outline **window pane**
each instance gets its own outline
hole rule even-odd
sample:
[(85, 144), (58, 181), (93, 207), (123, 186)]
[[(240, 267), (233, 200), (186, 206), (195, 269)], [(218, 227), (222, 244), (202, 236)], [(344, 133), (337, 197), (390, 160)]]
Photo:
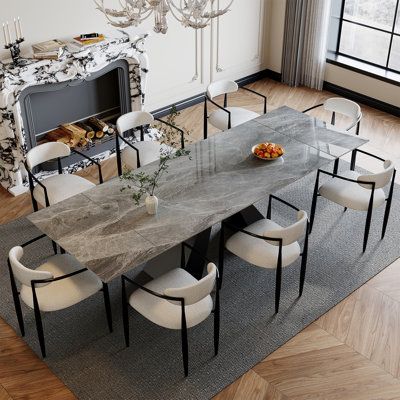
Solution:
[(400, 34), (400, 6), (397, 13), (396, 21), (395, 30), (395, 32)]
[(344, 54), (358, 58), (362, 60), (380, 65), (386, 67), (387, 58), (390, 42), (390, 34), (357, 25), (343, 21), (340, 46), (340, 52)]
[(366, 25), (375, 27), (386, 30), (392, 30), (396, 7), (397, 0), (345, 0), (344, 18), (353, 21), (365, 24)]
[(389, 64), (389, 68), (399, 71), (400, 71), (400, 37), (396, 36), (394, 36), (392, 46), (390, 60)]

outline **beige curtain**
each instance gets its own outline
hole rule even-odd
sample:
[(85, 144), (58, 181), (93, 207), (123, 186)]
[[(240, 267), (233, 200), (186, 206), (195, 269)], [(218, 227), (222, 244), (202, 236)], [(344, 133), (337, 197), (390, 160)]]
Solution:
[(304, 85), (321, 91), (324, 81), (329, 23), (330, 18), (331, 0), (287, 0), (286, 6), (285, 29), (283, 57), (282, 64), (282, 81), (287, 84), (294, 86)]

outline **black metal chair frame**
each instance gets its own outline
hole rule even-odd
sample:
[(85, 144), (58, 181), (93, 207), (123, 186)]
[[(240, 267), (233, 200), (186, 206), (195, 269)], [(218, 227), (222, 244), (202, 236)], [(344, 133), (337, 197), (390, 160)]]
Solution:
[[(352, 183), (367, 185), (371, 187), (371, 193), (367, 213), (363, 244), (363, 252), (365, 252), (367, 245), (369, 234), (372, 215), (375, 187), (375, 182), (370, 182), (357, 180), (344, 177), (335, 173), (331, 173), (320, 169), (318, 169), (313, 195), (310, 219), (310, 233), (311, 233), (314, 221), (317, 203), (317, 199), (320, 195), (319, 192), (319, 182), (320, 174), (323, 174), (349, 182), (354, 182)], [(388, 197), (385, 199), (386, 203), (381, 237), (381, 241), (385, 235), (392, 202), (393, 193), (396, 173), (396, 169), (394, 169), (392, 177)], [(354, 171), (355, 167), (357, 153), (361, 153), (384, 162), (385, 160), (382, 158), (367, 152), (359, 149), (355, 149), (352, 154), (352, 160), (350, 169)], [(339, 162), (339, 157), (338, 159), (334, 162)], [(343, 210), (346, 211), (347, 207)]]
[[(54, 278), (35, 280), (31, 280), (31, 286), (33, 298), (34, 311), (36, 327), (42, 355), (44, 359), (46, 356), (46, 351), (44, 334), (41, 313), (36, 291), (36, 285), (46, 283), (50, 283), (69, 278), (80, 273), (87, 271), (86, 267), (71, 273)], [(19, 295), (19, 293), (9, 258), (8, 259), (8, 266), (11, 284), (13, 299), (20, 330), (21, 336), (25, 336), (25, 330), (24, 323)], [(110, 332), (113, 332), (112, 323), (112, 317), (110, 300), (108, 287), (107, 283), (103, 282), (103, 286), (101, 290), (103, 292), (108, 326)], [(25, 247), (47, 236), (43, 234), (21, 245), (21, 247)]]
[[(360, 127), (360, 126), (362, 115), (360, 115), (357, 120), (351, 126), (346, 129), (347, 132), (356, 127), (356, 135), (359, 135)], [(314, 109), (324, 106), (324, 102), (320, 104), (316, 105), (307, 109), (302, 112), (305, 113), (306, 113)], [(336, 112), (332, 112), (331, 125), (335, 125), (336, 119)]]
[[(231, 112), (225, 108), (229, 107), (228, 106), (228, 93), (224, 93), (224, 105), (223, 107), (210, 98), (206, 92), (204, 98), (204, 128), (203, 134), (205, 140), (208, 136), (208, 112), (207, 101), (211, 102), (215, 106), (220, 109), (224, 111), (228, 114), (228, 129), (231, 129)], [(243, 86), (238, 88), (252, 93), (264, 99), (264, 104), (263, 109), (265, 115), (267, 111), (267, 97), (264, 95), (246, 87)]]
[[(279, 246), (276, 271), (275, 298), (275, 313), (278, 313), (280, 300), (282, 275), (282, 258), (283, 238), (273, 238), (255, 234), (239, 227), (229, 222), (222, 221), (221, 226), (219, 245), (219, 283), (220, 289), (222, 285), (224, 262), (225, 240), (225, 228), (229, 228), (236, 232), (241, 232), (260, 240), (277, 242)], [(306, 273), (308, 250), (309, 221), (307, 220), (303, 250), (300, 256), (302, 257), (300, 274), (299, 291), (299, 297), (302, 297)], [(270, 195), (269, 200), (266, 218), (271, 220), (272, 208), (272, 200), (274, 199), (295, 210), (300, 211), (297, 207), (274, 195)]]
[[(180, 302), (181, 308), (181, 339), (183, 362), (185, 378), (188, 376), (188, 367), (189, 363), (188, 358), (188, 339), (185, 309), (185, 299), (181, 297), (173, 297), (158, 293), (147, 288), (141, 285), (124, 275), (121, 276), (122, 286), (122, 304), (123, 316), (124, 334), (126, 346), (129, 347), (129, 322), (128, 309), (129, 301), (126, 288), (126, 283), (129, 283), (138, 288), (152, 295), (165, 300)], [(215, 286), (214, 308), (212, 312), (214, 315), (214, 349), (215, 357), (218, 353), (219, 345), (220, 317), (220, 304), (218, 282), (218, 269), (217, 271), (217, 278)], [(181, 268), (185, 268), (185, 247), (190, 249), (202, 258), (206, 262), (212, 262), (192, 246), (184, 242), (183, 241), (181, 249)]]
[[(44, 184), (40, 181), (30, 169), (25, 160), (24, 164), (28, 175), (29, 185), (32, 203), (34, 211), (38, 211), (38, 204), (34, 196), (33, 192), (35, 187), (35, 183), (40, 186), (43, 190), (45, 195), (45, 199), (46, 207), (50, 206), (47, 189)], [(75, 149), (71, 148), (71, 152), (73, 152), (79, 155), (88, 160), (93, 164), (97, 165), (98, 169), (99, 179), (99, 183), (102, 184), (103, 180), (101, 166), (100, 162)], [(60, 157), (56, 158), (58, 165), (58, 173), (59, 175), (63, 174), (63, 170), (61, 162), (61, 159), (68, 158), (69, 156), (64, 157)], [(43, 163), (37, 164), (39, 165)]]
[[(360, 127), (362, 116), (361, 114), (356, 121), (348, 128), (345, 130), (348, 132), (356, 126), (356, 130), (355, 134), (358, 136), (360, 131)], [(303, 111), (303, 113), (307, 113), (307, 112), (320, 107), (324, 106), (324, 102), (320, 104), (316, 105), (307, 109)], [(336, 159), (334, 164), (333, 173), (337, 175), (339, 164), (339, 159)], [(331, 123), (331, 125), (335, 125), (336, 119), (336, 112), (332, 112)], [(356, 155), (354, 150), (352, 153), (352, 159), (351, 164), (354, 170), (355, 163), (355, 159)]]
[[(116, 153), (117, 161), (118, 175), (121, 176), (123, 172), (122, 167), (121, 151), (119, 139), (123, 141), (127, 146), (133, 149), (136, 153), (137, 164), (137, 168), (141, 167), (140, 157), (140, 153), (138, 148), (134, 146), (135, 145), (124, 137), (124, 133), (116, 132), (116, 133)], [(157, 121), (170, 127), (174, 129), (180, 133), (181, 149), (185, 148), (184, 132), (182, 129), (159, 118), (153, 118)], [(135, 131), (138, 127), (140, 131), (140, 141), (144, 141), (144, 125), (138, 126), (128, 130), (125, 132)]]

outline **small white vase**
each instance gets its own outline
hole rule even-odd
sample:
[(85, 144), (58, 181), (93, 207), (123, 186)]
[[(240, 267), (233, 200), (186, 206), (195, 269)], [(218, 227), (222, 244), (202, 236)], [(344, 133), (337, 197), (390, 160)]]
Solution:
[(145, 200), (145, 204), (146, 208), (148, 214), (153, 215), (154, 215), (157, 213), (158, 207), (158, 199), (156, 196), (152, 195), (148, 195)]

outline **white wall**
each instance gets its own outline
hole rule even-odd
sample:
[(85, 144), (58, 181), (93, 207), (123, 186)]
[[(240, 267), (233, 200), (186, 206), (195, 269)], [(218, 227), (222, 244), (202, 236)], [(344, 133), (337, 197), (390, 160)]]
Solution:
[(268, 43), (267, 48), (266, 67), (271, 70), (280, 73), (282, 69), (282, 57), (284, 33), (286, 0), (266, 0), (268, 4), (269, 14), (267, 22), (268, 30), (268, 35), (267, 39)]
[(325, 80), (331, 83), (365, 95), (395, 106), (400, 107), (400, 88), (397, 86), (362, 74), (331, 64), (327, 64), (325, 76)]
[[(146, 93), (146, 108), (150, 111), (203, 92), (211, 78), (222, 74), (214, 74), (211, 66), (214, 49), (210, 49), (211, 33), (210, 28), (206, 28), (203, 33), (198, 35), (198, 65), (199, 79), (193, 80), (195, 69), (195, 33), (193, 29), (185, 28), (169, 15), (169, 32), (165, 35), (152, 33), (145, 44), (149, 58), (149, 78)], [(116, 36), (116, 30), (106, 23), (105, 17), (96, 9), (92, 0), (70, 0), (66, 1), (54, 0), (0, 0), (0, 23), (7, 20), (11, 23), (14, 17), (20, 16), (26, 41), (22, 46), (22, 52), (26, 54), (30, 52), (30, 44), (54, 38), (67, 39), (84, 32), (102, 32), (111, 36)], [(225, 76), (236, 79), (263, 69), (265, 57), (265, 35), (260, 35), (262, 52), (257, 60), (246, 60), (253, 56), (253, 49), (249, 54), (246, 43), (253, 42), (253, 37), (258, 31), (258, 26), (265, 32), (264, 15), (260, 15), (260, 9), (264, 14), (263, 4), (271, 0), (235, 0), (229, 13), (221, 17), (220, 24), (220, 56), (230, 69)], [(152, 32), (152, 23), (150, 19), (134, 30), (140, 32)], [(118, 0), (105, 0), (107, 6), (118, 6)], [(229, 38), (242, 31), (244, 39), (240, 36), (234, 41)], [(0, 53), (0, 58), (4, 59), (10, 53), (2, 49)], [(228, 0), (220, 0), (222, 7)], [(133, 28), (129, 28), (129, 32), (134, 32)], [(244, 47), (242, 52), (239, 46)], [(238, 57), (237, 65), (234, 64)]]

